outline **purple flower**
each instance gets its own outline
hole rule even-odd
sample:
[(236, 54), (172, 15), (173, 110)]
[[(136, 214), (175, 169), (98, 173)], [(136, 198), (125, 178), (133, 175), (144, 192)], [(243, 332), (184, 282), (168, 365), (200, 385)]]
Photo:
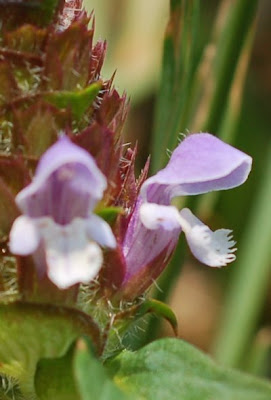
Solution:
[(201, 262), (212, 267), (221, 267), (235, 260), (235, 250), (230, 229), (220, 229), (213, 232), (186, 208), (179, 211), (175, 206), (171, 205), (171, 200), (176, 196), (201, 194), (212, 191), (229, 189), (240, 185), (246, 180), (251, 169), (252, 159), (247, 155), (207, 133), (191, 135), (184, 139), (179, 146), (175, 149), (167, 166), (156, 174), (145, 181), (141, 189), (139, 198), (127, 229), (123, 244), (123, 251), (126, 262), (126, 273), (123, 284), (124, 291), (130, 295), (134, 292), (138, 294), (146, 289), (151, 283), (163, 270), (178, 241), (179, 234), (183, 231), (193, 255)]
[(88, 152), (72, 143), (67, 136), (62, 136), (51, 148), (44, 153), (38, 165), (33, 181), (17, 195), (16, 202), (23, 214), (15, 220), (10, 235), (10, 249), (12, 253), (23, 256), (34, 253), (34, 259), (36, 254), (37, 267), (40, 275), (44, 274), (44, 263), (40, 259), (40, 248), (44, 250), (46, 267), (48, 276), (59, 288), (63, 289), (80, 282), (87, 283), (96, 276), (102, 266), (103, 258), (100, 246), (104, 246), (112, 248), (116, 247), (116, 241), (110, 227), (103, 219), (92, 213), (95, 206), (102, 197), (107, 184), (106, 179), (97, 166), (93, 158)]

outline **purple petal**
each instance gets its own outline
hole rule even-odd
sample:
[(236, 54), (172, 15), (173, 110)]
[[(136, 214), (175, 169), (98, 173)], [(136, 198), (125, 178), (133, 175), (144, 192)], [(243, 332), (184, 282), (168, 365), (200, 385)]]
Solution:
[(229, 189), (240, 185), (246, 180), (251, 169), (252, 161), (251, 157), (207, 133), (202, 133), (198, 134), (193, 134), (184, 139), (172, 154), (171, 158), (167, 166), (152, 177), (146, 180), (141, 189), (141, 194), (147, 201), (154, 202), (161, 204), (170, 204), (170, 200), (175, 196), (200, 194), (215, 190), (220, 190)]
[[(143, 202), (139, 199), (135, 210), (130, 221), (123, 244), (123, 252), (126, 263), (126, 274), (124, 280), (124, 284), (128, 282), (130, 278), (135, 276), (139, 273), (162, 253), (166, 250), (168, 255), (170, 255), (175, 247), (181, 230), (180, 225), (175, 223), (175, 225), (170, 222), (167, 227), (171, 224), (171, 229), (164, 229), (163, 224), (155, 229), (149, 229), (145, 227), (141, 221), (139, 213), (142, 203)], [(159, 266), (157, 265), (156, 271), (152, 271), (149, 275), (154, 280), (161, 272), (164, 267), (168, 257), (165, 255), (161, 260)], [(148, 281), (148, 277), (146, 277), (147, 288), (151, 282)]]
[(87, 167), (91, 171), (97, 174), (101, 180), (102, 185), (106, 185), (105, 179), (103, 175), (97, 166), (93, 157), (84, 149), (72, 143), (70, 139), (66, 135), (62, 135), (55, 144), (50, 147), (42, 156), (40, 161), (37, 167), (36, 174), (40, 179), (42, 178), (44, 179), (49, 176), (52, 172), (56, 170), (61, 166), (65, 164), (79, 162)]
[(210, 230), (208, 226), (204, 225), (199, 219), (195, 217), (189, 209), (186, 208), (181, 210), (180, 215), (180, 222), (181, 224), (191, 251), (198, 260), (207, 265), (213, 267), (219, 267), (224, 266), (235, 260), (236, 256), (233, 254), (236, 248), (231, 248), (235, 245), (235, 241), (232, 241), (231, 230), (225, 229), (220, 229), (214, 232)]
[(16, 197), (16, 201), (21, 210), (26, 214), (34, 218), (49, 216), (53, 217), (56, 222), (63, 225), (70, 223), (73, 218), (79, 217), (86, 218), (96, 204), (102, 197), (107, 184), (106, 179), (97, 166), (94, 160), (90, 154), (78, 146), (74, 145), (66, 136), (63, 136), (48, 150), (43, 155), (39, 163), (33, 182), (20, 192)]
[(19, 216), (14, 222), (10, 234), (10, 239), (9, 246), (10, 250), (13, 254), (25, 256), (33, 253), (38, 247), (41, 238), (40, 237), (39, 232), (35, 224), (31, 218), (24, 216)]

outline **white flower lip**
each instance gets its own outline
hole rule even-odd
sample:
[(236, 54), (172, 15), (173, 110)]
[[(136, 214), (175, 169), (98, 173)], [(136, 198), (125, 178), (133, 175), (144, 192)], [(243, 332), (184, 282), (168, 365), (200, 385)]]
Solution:
[(232, 247), (237, 243), (232, 238), (232, 231), (227, 229), (220, 229), (213, 232), (209, 227), (204, 224), (196, 217), (192, 213), (189, 209), (185, 208), (180, 211), (180, 224), (182, 224), (183, 230), (186, 236), (187, 241), (191, 251), (196, 258), (203, 263), (211, 267), (221, 267), (233, 262), (236, 258), (235, 254), (233, 254), (237, 249)]
[(37, 249), (40, 242), (40, 238), (39, 231), (31, 218), (23, 215), (17, 218), (14, 222), (10, 234), (10, 240), (9, 245), (10, 251), (14, 254), (25, 256), (33, 253)]
[(214, 232), (210, 230), (210, 228), (202, 223), (199, 219), (195, 217), (189, 209), (185, 208), (179, 212), (176, 207), (160, 205), (153, 203), (142, 203), (140, 210), (140, 218), (142, 223), (147, 229), (154, 230), (158, 229), (160, 227), (168, 231), (172, 231), (179, 227), (181, 227), (185, 235), (191, 251), (196, 258), (201, 262), (212, 267), (222, 267), (235, 260), (236, 256), (232, 253), (237, 250), (233, 247), (235, 243), (230, 235), (232, 231), (225, 229), (220, 229)]
[(41, 229), (41, 234), (45, 243), (45, 252), (49, 277), (53, 283), (61, 289), (65, 289), (77, 283), (87, 283), (93, 279), (98, 273), (102, 265), (103, 260), (102, 251), (97, 243), (89, 240), (86, 231), (84, 219), (75, 219), (72, 223), (66, 226), (62, 226), (55, 224), (52, 220), (40, 221)]
[(160, 228), (158, 227), (162, 227), (166, 230), (170, 231), (176, 228), (180, 227), (179, 217), (179, 213), (176, 207), (170, 206), (159, 205), (155, 203), (143, 203), (141, 206), (139, 211), (142, 224), (148, 229), (153, 230)]
[[(60, 289), (65, 289), (77, 283), (86, 283), (92, 280), (98, 274), (103, 262), (103, 256), (100, 246), (104, 246), (112, 248), (116, 248), (116, 241), (111, 229), (107, 223), (99, 217), (93, 215), (88, 219), (76, 218), (69, 224), (64, 226), (57, 224), (49, 217), (33, 219), (26, 216), (21, 216), (16, 219), (13, 225), (10, 235), (10, 249), (12, 253), (24, 256), (34, 253), (40, 243), (43, 242), (49, 277)], [(95, 224), (95, 235), (94, 233), (93, 224)]]

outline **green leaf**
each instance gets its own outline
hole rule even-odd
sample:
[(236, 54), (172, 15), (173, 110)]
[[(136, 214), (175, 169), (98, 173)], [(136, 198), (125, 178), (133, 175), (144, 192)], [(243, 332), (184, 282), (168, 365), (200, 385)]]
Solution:
[(153, 299), (149, 299), (142, 304), (137, 312), (135, 317), (139, 318), (143, 316), (148, 313), (152, 313), (156, 315), (157, 316), (164, 318), (169, 322), (173, 330), (177, 337), (177, 330), (178, 324), (177, 319), (175, 314), (170, 307), (166, 304), (158, 300)]
[(35, 387), (39, 400), (49, 400), (53, 399), (62, 400), (81, 400), (75, 384), (73, 370), (73, 362), (74, 344), (63, 357), (51, 359), (41, 359), (38, 364), (35, 376)]
[(60, 307), (41, 304), (17, 303), (0, 306), (0, 373), (12, 378), (17, 381), (23, 394), (28, 398), (35, 399), (34, 381), (34, 377), (38, 361), (42, 358), (54, 358), (63, 356), (71, 345), (79, 336), (84, 335), (91, 337), (93, 342), (99, 346), (99, 330), (90, 317), (78, 311), (64, 307)]
[(57, 107), (61, 109), (70, 107), (75, 118), (80, 119), (88, 108), (91, 106), (94, 100), (98, 94), (102, 86), (102, 82), (95, 82), (86, 88), (81, 90), (75, 91), (55, 91), (44, 96), (45, 100)]
[(107, 207), (96, 211), (97, 215), (98, 215), (110, 224), (114, 223), (114, 222), (119, 214), (124, 214), (124, 209), (121, 207), (117, 207), (111, 206), (113, 207)]
[(177, 339), (163, 339), (154, 342), (134, 353), (125, 351), (107, 364), (109, 370), (117, 385), (128, 392), (136, 393), (140, 399), (149, 400), (178, 400), (234, 400), (269, 400), (271, 396), (271, 385), (263, 380), (232, 370), (216, 365), (210, 358), (189, 344)]
[(102, 365), (93, 355), (86, 341), (80, 340), (77, 345), (77, 349), (74, 360), (75, 375), (79, 390), (82, 400), (89, 400), (93, 399), (98, 400), (127, 400), (131, 397), (127, 397), (109, 378), (105, 369)]
[(40, 7), (43, 13), (44, 22), (45, 21), (48, 23), (52, 18), (54, 14), (56, 8), (59, 2), (59, 0), (44, 0), (40, 2)]

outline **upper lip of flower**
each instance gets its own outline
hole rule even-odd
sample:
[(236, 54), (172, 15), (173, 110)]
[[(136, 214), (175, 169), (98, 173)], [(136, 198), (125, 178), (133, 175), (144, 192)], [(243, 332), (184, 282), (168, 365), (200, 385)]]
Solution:
[[(33, 199), (35, 203), (42, 200), (34, 199), (49, 181), (50, 177), (58, 171), (63, 172), (65, 168), (71, 172), (73, 167), (74, 169), (73, 173), (76, 174), (75, 168), (80, 169), (77, 174), (77, 179), (79, 179), (83, 172), (86, 176), (86, 181), (82, 191), (89, 196), (90, 203), (87, 212), (90, 212), (102, 197), (107, 184), (105, 176), (102, 173), (97, 166), (94, 160), (87, 151), (75, 145), (65, 136), (61, 136), (57, 143), (44, 153), (38, 165), (35, 176), (31, 184), (22, 190), (16, 197), (16, 202), (20, 209), (25, 213), (29, 212), (31, 217), (31, 209), (27, 210), (30, 201)], [(72, 175), (61, 182), (69, 188), (69, 178), (72, 179)], [(55, 186), (60, 182), (52, 182), (52, 188)], [(61, 181), (61, 177), (59, 173), (58, 180)], [(52, 197), (52, 192), (48, 195)], [(48, 215), (47, 211), (44, 215)], [(81, 213), (77, 216), (82, 216)]]
[(252, 162), (252, 158), (246, 154), (223, 142), (214, 136), (207, 133), (201, 133), (199, 134), (193, 134), (184, 139), (174, 151), (167, 166), (156, 174), (145, 181), (142, 186), (141, 193), (142, 197), (148, 201), (155, 201), (148, 198), (148, 193), (155, 185), (160, 187), (161, 191), (166, 191), (161, 185), (166, 185), (168, 190), (173, 191), (172, 197), (195, 194), (200, 194), (215, 190), (223, 190), (232, 188), (240, 185), (245, 182), (251, 169)]

